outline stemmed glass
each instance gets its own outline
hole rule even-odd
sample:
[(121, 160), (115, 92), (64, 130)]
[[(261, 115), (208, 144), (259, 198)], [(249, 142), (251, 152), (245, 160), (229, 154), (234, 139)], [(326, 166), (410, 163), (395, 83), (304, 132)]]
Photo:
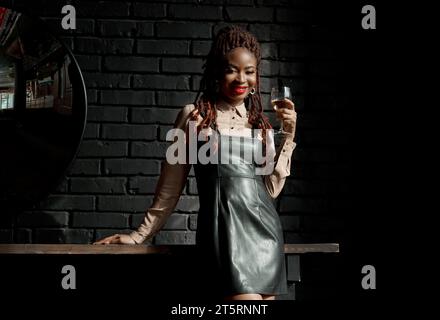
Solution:
[[(271, 90), (271, 103), (275, 111), (280, 108), (290, 108), (290, 105), (286, 103), (286, 99), (287, 99), (291, 100), (292, 98), (291, 91), (289, 87), (285, 86), (280, 86), (282, 87), (273, 87)], [(281, 122), (280, 129), (274, 134), (281, 134), (283, 131), (283, 122)]]

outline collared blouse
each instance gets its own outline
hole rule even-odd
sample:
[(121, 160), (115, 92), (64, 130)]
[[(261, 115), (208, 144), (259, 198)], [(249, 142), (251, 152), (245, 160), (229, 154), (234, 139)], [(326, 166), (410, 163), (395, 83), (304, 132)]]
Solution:
[[(142, 223), (137, 230), (129, 234), (135, 242), (139, 244), (152, 238), (161, 228), (165, 223), (175, 208), (186, 183), (189, 172), (191, 168), (191, 164), (171, 164), (164, 160), (161, 166), (161, 172), (159, 180), (156, 187), (154, 199), (152, 204), (146, 213)], [(275, 159), (275, 164), (273, 172), (269, 175), (264, 176), (265, 187), (272, 198), (276, 198), (281, 191), (285, 183), (286, 177), (290, 175), (291, 156), (296, 145), (293, 134), (285, 133), (283, 139), (276, 152)], [(216, 105), (217, 113), (216, 123), (220, 134), (234, 136), (250, 136), (252, 127), (248, 122), (247, 112), (244, 103), (235, 107), (231, 106), (224, 102), (221, 102)], [(185, 106), (180, 112), (176, 120), (174, 127), (186, 131), (189, 121), (189, 114), (194, 110), (195, 106), (191, 104)], [(197, 121), (197, 125), (203, 120), (199, 114)]]

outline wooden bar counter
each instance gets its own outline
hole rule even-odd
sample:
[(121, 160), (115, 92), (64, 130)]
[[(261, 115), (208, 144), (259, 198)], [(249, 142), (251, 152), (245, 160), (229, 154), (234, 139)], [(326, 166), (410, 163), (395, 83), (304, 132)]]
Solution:
[[(191, 245), (160, 245), (156, 246), (152, 245), (104, 245), (82, 244), (0, 244), (0, 254), (82, 254), (98, 254), (113, 255), (128, 254), (132, 255), (155, 254), (167, 254), (177, 252), (183, 252), (186, 250), (191, 250), (195, 247)], [(335, 243), (313, 243), (311, 244), (285, 244), (284, 247), (285, 254), (321, 253), (335, 253), (339, 252), (339, 244)]]

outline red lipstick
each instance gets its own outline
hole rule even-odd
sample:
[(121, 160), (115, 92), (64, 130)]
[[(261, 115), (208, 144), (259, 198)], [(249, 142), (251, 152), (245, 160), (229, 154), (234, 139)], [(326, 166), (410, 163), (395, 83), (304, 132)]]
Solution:
[(236, 86), (232, 88), (232, 91), (236, 94), (240, 95), (246, 92), (246, 91), (248, 87), (246, 86)]

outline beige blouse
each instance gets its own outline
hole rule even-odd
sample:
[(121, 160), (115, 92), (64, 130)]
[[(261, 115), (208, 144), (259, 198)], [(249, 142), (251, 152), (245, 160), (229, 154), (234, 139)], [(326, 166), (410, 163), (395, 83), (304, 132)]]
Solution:
[[(156, 187), (155, 194), (152, 205), (147, 211), (143, 221), (137, 230), (132, 232), (130, 235), (135, 242), (139, 244), (150, 239), (159, 231), (173, 211), (176, 206), (187, 180), (188, 175), (191, 168), (191, 164), (169, 164), (165, 159), (162, 163), (160, 177)], [(290, 175), (290, 166), (292, 153), (296, 145), (293, 134), (285, 133), (281, 144), (276, 152), (275, 160), (276, 162), (272, 174), (264, 176), (265, 185), (268, 192), (272, 198), (276, 198), (279, 194), (284, 186), (286, 177)], [(217, 105), (217, 124), (219, 132), (224, 135), (245, 136), (249, 136), (251, 132), (251, 126), (248, 122), (246, 110), (244, 103), (235, 107), (233, 107), (223, 102)], [(175, 128), (179, 128), (185, 130), (189, 121), (189, 114), (195, 108), (192, 104), (184, 107), (180, 112), (175, 123)], [(201, 122), (203, 117), (199, 116), (197, 120), (197, 124)]]

